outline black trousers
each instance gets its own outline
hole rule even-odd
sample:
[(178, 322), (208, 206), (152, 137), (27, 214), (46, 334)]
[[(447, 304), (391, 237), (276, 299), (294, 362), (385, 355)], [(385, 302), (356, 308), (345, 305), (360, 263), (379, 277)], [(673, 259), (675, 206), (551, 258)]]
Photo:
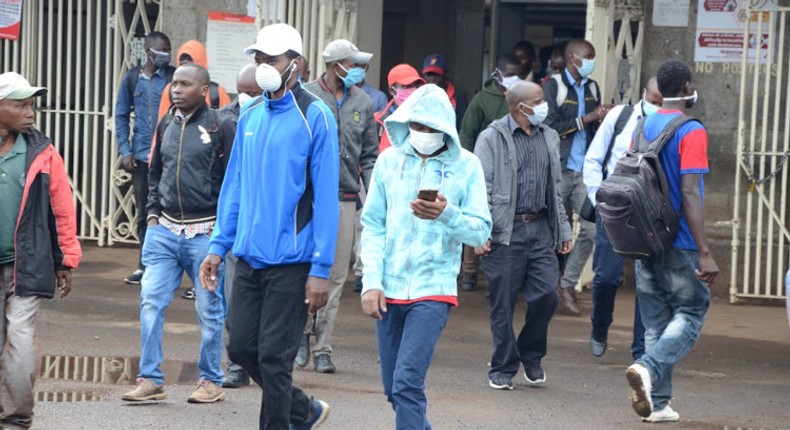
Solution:
[(142, 260), (142, 251), (145, 239), (147, 228), (147, 212), (146, 208), (148, 200), (149, 189), (148, 184), (148, 175), (149, 171), (147, 163), (136, 159), (137, 165), (132, 173), (133, 179), (133, 184), (136, 212), (136, 232), (139, 240), (140, 248), (138, 264), (138, 269), (145, 269)]
[[(489, 377), (504, 376), (511, 378), (517, 373), (521, 363), (526, 368), (540, 366), (542, 358), (546, 355), (548, 326), (557, 305), (557, 295), (556, 288), (559, 277), (558, 261), (555, 253), (553, 234), (548, 221), (544, 218), (530, 222), (514, 221), (510, 245), (495, 244), (489, 255), (480, 259), (489, 287), (490, 314), (493, 348)], [(524, 325), (517, 339), (513, 327), (514, 308), (519, 295), (524, 295), (528, 305)]]
[(310, 265), (302, 264), (272, 267), (256, 271), (240, 257), (237, 263), (228, 317), (229, 340), (228, 353), (230, 360), (240, 365), (263, 390), (259, 422), (259, 429), (276, 430), (287, 430), (290, 423), (298, 425), (303, 423), (307, 417), (310, 406), (310, 400), (301, 389), (292, 384), (293, 365), (307, 317), (307, 306), (305, 302), (305, 287)]

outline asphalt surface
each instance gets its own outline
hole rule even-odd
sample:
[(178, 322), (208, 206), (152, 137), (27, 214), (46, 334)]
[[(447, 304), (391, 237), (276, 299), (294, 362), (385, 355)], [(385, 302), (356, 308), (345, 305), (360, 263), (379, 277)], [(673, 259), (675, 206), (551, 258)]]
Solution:
[[(549, 352), (543, 363), (548, 382), (543, 388), (529, 388), (519, 374), (514, 391), (494, 391), (487, 386), (487, 366), (491, 345), (485, 294), (479, 291), (460, 295), (461, 307), (454, 309), (437, 348), (426, 382), (429, 419), (434, 429), (650, 429), (655, 427), (693, 429), (767, 429), (790, 428), (790, 334), (784, 307), (732, 306), (718, 299), (713, 302), (700, 341), (675, 371), (673, 408), (680, 413), (681, 421), (675, 424), (642, 424), (631, 409), (624, 370), (631, 363), (629, 351), (634, 292), (621, 291), (605, 357), (596, 360), (588, 351), (590, 292), (579, 295), (585, 317), (557, 314), (550, 325)], [(84, 262), (75, 275), (73, 294), (64, 300), (46, 301), (39, 314), (37, 333), (42, 366), (37, 386), (35, 429), (188, 429), (197, 428), (256, 429), (261, 393), (256, 385), (226, 392), (227, 400), (215, 404), (197, 405), (185, 403), (196, 384), (199, 335), (193, 301), (181, 299), (179, 290), (167, 314), (164, 343), (167, 401), (130, 405), (119, 398), (133, 387), (139, 353), (139, 288), (121, 282), (137, 262), (135, 249), (99, 248), (86, 244)], [(373, 321), (361, 313), (358, 296), (347, 286), (345, 290), (333, 344), (336, 375), (316, 374), (311, 367), (293, 372), (295, 381), (311, 395), (331, 403), (331, 416), (322, 429), (394, 429), (394, 414), (381, 391)], [(523, 321), (523, 304), (516, 317), (517, 330)]]

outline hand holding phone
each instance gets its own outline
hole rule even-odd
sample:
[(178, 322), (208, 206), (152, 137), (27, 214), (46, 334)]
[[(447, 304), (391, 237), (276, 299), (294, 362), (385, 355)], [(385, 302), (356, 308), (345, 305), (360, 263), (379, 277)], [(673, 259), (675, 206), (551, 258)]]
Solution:
[(426, 189), (424, 189), (419, 191), (418, 195), (418, 199), (428, 201), (432, 201), (430, 202), (436, 201), (438, 194), (438, 190)]

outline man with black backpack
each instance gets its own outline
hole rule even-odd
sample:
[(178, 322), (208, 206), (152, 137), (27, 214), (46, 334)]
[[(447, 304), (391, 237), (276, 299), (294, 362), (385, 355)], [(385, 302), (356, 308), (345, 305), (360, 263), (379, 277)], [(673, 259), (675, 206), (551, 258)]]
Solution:
[[(145, 208), (148, 198), (148, 162), (153, 133), (157, 124), (160, 98), (165, 87), (171, 80), (175, 69), (169, 65), (171, 46), (169, 39), (164, 33), (153, 31), (146, 36), (144, 46), (147, 62), (141, 66), (132, 67), (124, 77), (120, 86), (114, 112), (115, 118), (115, 129), (123, 169), (132, 175), (136, 210), (136, 231), (140, 245), (140, 256), (137, 269), (124, 280), (127, 284), (140, 284), (143, 274), (142, 251), (146, 234)], [(134, 126), (130, 131), (131, 113), (134, 112)]]
[[(654, 186), (642, 187), (643, 191), (666, 195), (677, 218), (677, 223), (656, 204), (651, 211), (631, 212), (628, 218), (617, 224), (610, 224), (612, 211), (600, 214), (616, 252), (623, 245), (634, 244), (634, 239), (654, 240), (676, 230), (667, 241), (652, 245), (656, 252), (645, 252), (645, 257), (636, 261), (637, 296), (645, 329), (646, 351), (625, 373), (632, 390), (632, 407), (643, 420), (649, 422), (671, 422), (679, 420), (679, 414), (671, 409), (668, 402), (672, 397), (672, 374), (674, 367), (692, 348), (699, 336), (709, 304), (710, 296), (709, 287), (716, 279), (719, 269), (710, 252), (704, 226), (703, 183), (702, 175), (709, 171), (707, 154), (708, 138), (704, 126), (698, 121), (685, 115), (685, 110), (692, 107), (697, 98), (690, 67), (684, 62), (670, 60), (662, 64), (657, 71), (658, 88), (664, 97), (662, 109), (642, 120), (637, 127), (632, 146), (633, 157), (624, 157), (596, 195), (599, 205), (614, 206), (627, 201), (614, 199), (610, 185), (627, 184), (629, 179), (614, 180), (619, 169), (627, 167), (631, 158), (639, 159), (641, 169), (652, 164), (652, 154), (657, 154), (655, 171), (658, 183), (664, 188), (656, 191)], [(634, 216), (654, 215), (652, 223), (656, 230), (647, 229)], [(645, 172), (639, 171), (637, 175), (631, 175), (631, 183), (646, 177)], [(617, 209), (626, 214), (631, 208), (625, 205)], [(652, 200), (641, 196), (640, 201)]]
[[(655, 113), (661, 107), (662, 97), (655, 78), (651, 78), (644, 89), (642, 99), (634, 105), (624, 105), (615, 107), (603, 121), (590, 146), (585, 157), (583, 175), (589, 202), (596, 204), (595, 195), (607, 173), (614, 171), (618, 161), (631, 145), (631, 138), (640, 119)], [(591, 315), (592, 329), (589, 342), (592, 355), (598, 357), (603, 356), (607, 348), (608, 330), (613, 321), (613, 313), (616, 294), (621, 282), (624, 261), (623, 257), (615, 253), (598, 216), (595, 216), (596, 231), (593, 261), (594, 276), (592, 290), (592, 310)], [(631, 350), (634, 359), (638, 359), (644, 352), (644, 327), (641, 320), (638, 299), (635, 304), (633, 335)]]

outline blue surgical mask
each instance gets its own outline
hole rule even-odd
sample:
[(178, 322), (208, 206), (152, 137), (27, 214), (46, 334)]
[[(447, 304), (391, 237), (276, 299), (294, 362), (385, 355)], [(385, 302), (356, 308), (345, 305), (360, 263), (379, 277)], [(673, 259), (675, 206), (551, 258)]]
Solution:
[(364, 81), (366, 73), (365, 70), (359, 67), (354, 67), (347, 71), (342, 65), (338, 63), (339, 67), (346, 72), (346, 77), (341, 77), (338, 73), (337, 75), (344, 83), (345, 88), (350, 88)]
[(534, 114), (530, 115), (523, 111), (520, 112), (526, 116), (528, 120), (532, 125), (537, 126), (541, 125), (548, 115), (549, 109), (547, 102), (543, 102), (533, 107), (528, 105), (524, 103), (518, 103), (522, 106), (531, 109)]
[(643, 95), (642, 104), (642, 111), (644, 116), (650, 116), (656, 113), (660, 108), (660, 107), (648, 102)]
[(576, 66), (579, 73), (582, 78), (585, 78), (591, 75), (595, 68), (595, 59), (585, 59), (578, 56), (574, 54), (574, 56), (582, 62), (581, 66)]

